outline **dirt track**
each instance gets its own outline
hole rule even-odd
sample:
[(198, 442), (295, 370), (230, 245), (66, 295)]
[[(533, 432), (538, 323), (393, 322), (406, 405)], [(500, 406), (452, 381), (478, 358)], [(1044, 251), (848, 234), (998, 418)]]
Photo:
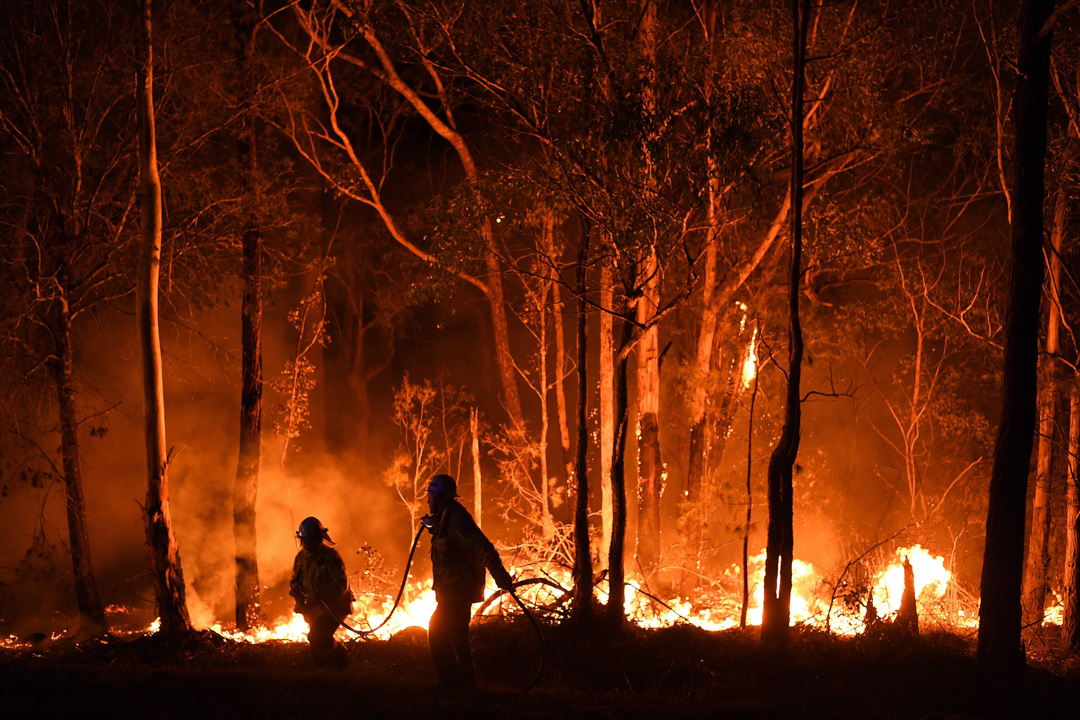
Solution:
[(814, 633), (797, 633), (789, 653), (779, 658), (762, 652), (751, 632), (708, 633), (689, 627), (634, 632), (618, 640), (576, 638), (563, 628), (547, 629), (547, 669), (537, 690), (521, 695), (536, 667), (539, 648), (528, 624), (499, 622), (474, 628), (474, 644), (483, 690), (476, 695), (434, 693), (427, 689), (433, 678), (422, 629), (406, 632), (387, 642), (350, 643), (353, 666), (342, 672), (312, 670), (305, 645), (284, 643), (238, 644), (204, 633), (170, 645), (157, 636), (73, 645), (58, 643), (46, 650), (0, 650), (0, 692), (6, 718), (319, 718), (573, 717), (598, 718), (722, 717), (731, 718), (958, 718), (988, 717), (1075, 718), (1080, 697), (1080, 674), (1075, 666), (1031, 667), (1021, 695), (994, 697), (976, 684), (970, 641), (954, 636), (841, 640)]

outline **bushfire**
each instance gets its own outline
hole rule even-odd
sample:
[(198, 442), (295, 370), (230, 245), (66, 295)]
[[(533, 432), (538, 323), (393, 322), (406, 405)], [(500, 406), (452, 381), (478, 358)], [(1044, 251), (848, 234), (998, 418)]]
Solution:
[[(850, 637), (869, 630), (874, 623), (889, 623), (898, 614), (904, 589), (904, 560), (909, 561), (914, 571), (914, 587), (921, 625), (962, 632), (977, 627), (977, 601), (957, 585), (942, 556), (936, 556), (917, 544), (896, 549), (889, 560), (870, 575), (849, 567), (839, 573), (840, 579), (831, 579), (812, 564), (796, 560), (793, 564), (792, 622)], [(712, 589), (702, 589), (698, 597), (657, 597), (640, 578), (630, 578), (625, 601), (626, 617), (642, 628), (659, 628), (684, 623), (715, 632), (740, 626), (741, 598), (725, 588), (740, 586), (741, 567), (730, 566)], [(373, 635), (384, 640), (409, 627), (426, 627), (436, 604), (433, 591), (419, 582), (411, 582), (409, 600), (397, 608), (389, 621)], [(308, 625), (300, 615), (295, 614), (246, 633), (216, 621), (207, 629), (236, 641), (254, 643), (270, 641), (305, 642)], [(522, 587), (519, 593), (525, 603), (551, 613), (565, 605), (565, 593), (558, 589), (571, 587), (570, 573), (561, 567), (536, 567), (532, 573), (550, 581)], [(354, 629), (365, 630), (379, 624), (393, 606), (393, 597), (369, 594), (360, 597), (347, 621)], [(761, 624), (765, 550), (749, 559), (752, 593), (748, 604), (747, 624)], [(492, 601), (481, 606), (484, 617), (514, 612), (514, 605), (501, 595), (489, 579), (485, 594)], [(1061, 600), (1047, 610), (1045, 623), (1061, 625)], [(348, 639), (352, 632), (344, 627), (338, 631), (341, 639)], [(155, 633), (159, 624), (157, 620), (142, 632)], [(11, 637), (4, 644), (17, 645), (17, 638)], [(600, 600), (608, 600), (601, 585)], [(869, 620), (867, 611), (871, 604), (874, 610)]]

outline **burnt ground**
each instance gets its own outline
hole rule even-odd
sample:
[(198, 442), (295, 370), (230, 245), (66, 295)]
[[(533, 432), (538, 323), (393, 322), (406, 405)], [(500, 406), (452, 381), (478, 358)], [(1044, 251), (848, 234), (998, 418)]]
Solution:
[(75, 643), (59, 641), (44, 649), (0, 649), (0, 715), (12, 718), (318, 718), (407, 718), (500, 717), (657, 718), (661, 717), (899, 719), (1020, 718), (1080, 718), (1080, 666), (1046, 658), (1033, 660), (1018, 689), (980, 686), (976, 678), (972, 639), (946, 634), (842, 639), (807, 630), (795, 630), (788, 652), (776, 656), (761, 649), (754, 631), (705, 632), (692, 627), (630, 631), (619, 637), (583, 637), (564, 627), (546, 627), (547, 667), (537, 688), (522, 695), (537, 666), (539, 647), (531, 626), (521, 620), (474, 624), (473, 641), (482, 690), (477, 695), (438, 694), (428, 689), (433, 678), (423, 629), (413, 628), (390, 640), (348, 643), (353, 665), (344, 671), (313, 670), (305, 644), (275, 642), (258, 645), (236, 643), (207, 632), (169, 641), (158, 635)]

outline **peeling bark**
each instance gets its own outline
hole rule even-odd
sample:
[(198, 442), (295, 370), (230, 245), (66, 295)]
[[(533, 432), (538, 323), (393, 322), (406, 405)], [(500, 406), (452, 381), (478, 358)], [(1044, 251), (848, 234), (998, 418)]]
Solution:
[(136, 292), (136, 322), (141, 351), (144, 386), (148, 489), (143, 511), (158, 613), (163, 633), (189, 632), (192, 628), (186, 602), (186, 593), (178, 546), (173, 530), (169, 499), (162, 362), (159, 329), (158, 301), (162, 224), (161, 188), (157, 160), (154, 122), (151, 0), (140, 0), (141, 31), (140, 38), (140, 60), (137, 80), (139, 140), (140, 192), (142, 243)]

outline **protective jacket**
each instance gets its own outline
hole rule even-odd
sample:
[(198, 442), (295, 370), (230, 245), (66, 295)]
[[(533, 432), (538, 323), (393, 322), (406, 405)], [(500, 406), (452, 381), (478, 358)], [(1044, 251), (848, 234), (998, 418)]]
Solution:
[(352, 594), (349, 590), (345, 564), (339, 553), (334, 549), (324, 544), (319, 544), (310, 549), (302, 548), (295, 558), (290, 586), (290, 594), (296, 601), (295, 611), (306, 616), (323, 614), (328, 612), (338, 619), (344, 618), (351, 612)]
[(433, 586), (437, 601), (441, 602), (445, 599), (464, 599), (474, 603), (484, 600), (485, 568), (489, 571), (500, 587), (509, 587), (512, 580), (503, 566), (495, 548), (479, 528), (467, 510), (455, 500), (449, 500), (445, 507), (433, 516), (430, 531), (432, 535), (431, 556), (433, 575)]

